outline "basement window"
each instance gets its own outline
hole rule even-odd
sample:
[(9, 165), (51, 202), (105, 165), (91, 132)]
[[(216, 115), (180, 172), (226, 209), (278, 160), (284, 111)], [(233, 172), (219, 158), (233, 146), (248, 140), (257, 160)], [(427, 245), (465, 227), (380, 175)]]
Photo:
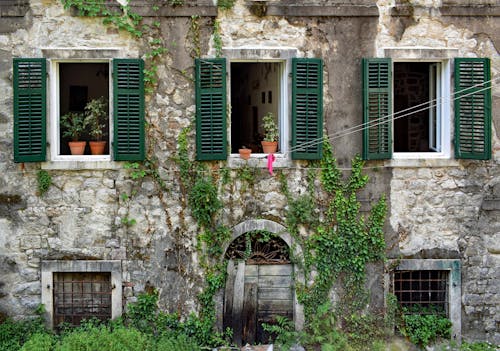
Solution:
[(400, 305), (410, 311), (421, 311), (436, 312), (440, 314), (448, 315), (449, 308), (448, 295), (448, 271), (434, 270), (427, 270), (407, 271), (395, 270), (393, 277), (393, 293), (397, 298)]
[(62, 323), (77, 326), (82, 320), (96, 318), (103, 321), (119, 317), (122, 312), (122, 292), (121, 261), (89, 261), (75, 260), (73, 261), (42, 261), (42, 302), (46, 310), (46, 320), (48, 328), (56, 328)]
[(78, 326), (82, 320), (87, 320), (93, 318), (103, 321), (111, 320), (111, 297), (112, 293), (111, 274), (108, 272), (85, 273), (81, 272), (55, 272), (53, 275), (53, 281), (54, 289), (53, 293), (54, 307), (54, 327), (63, 324), (74, 326)]
[[(403, 259), (397, 261), (396, 266), (391, 272), (387, 283), (389, 283), (387, 292), (393, 293), (402, 307), (406, 308), (409, 313), (416, 312), (421, 313), (427, 311), (430, 313), (439, 313), (448, 318), (452, 323), (452, 338), (458, 342), (461, 340), (461, 269), (460, 260), (450, 259)], [(389, 265), (396, 263), (393, 260)]]

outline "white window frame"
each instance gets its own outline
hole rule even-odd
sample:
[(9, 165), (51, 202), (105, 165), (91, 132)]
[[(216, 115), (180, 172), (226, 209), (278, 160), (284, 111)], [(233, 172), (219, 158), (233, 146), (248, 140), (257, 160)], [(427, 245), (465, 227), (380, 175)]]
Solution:
[[(228, 82), (227, 100), (231, 106), (231, 68), (231, 63), (261, 63), (265, 62), (280, 63), (279, 92), (280, 96), (278, 110), (278, 126), (279, 130), (278, 151), (275, 156), (280, 157), (280, 155), (286, 154), (291, 140), (289, 110), (289, 103), (290, 99), (288, 86), (289, 88), (288, 80), (291, 70), (291, 60), (277, 59), (263, 59), (259, 60), (237, 59), (227, 59)], [(232, 147), (232, 142), (231, 123), (228, 123), (228, 127), (227, 131), (228, 135), (228, 142)], [(252, 153), (250, 157), (259, 158), (267, 156), (263, 153)], [(234, 158), (239, 157), (239, 153), (232, 153), (228, 156)], [(231, 111), (230, 121), (232, 122), (233, 115)]]
[[(394, 73), (394, 63), (405, 62), (426, 62), (439, 64), (437, 71), (438, 78), (436, 96), (437, 94), (437, 116), (440, 120), (439, 127), (440, 151), (432, 152), (393, 152), (392, 158), (396, 160), (421, 159), (449, 159), (451, 156), (451, 74), (451, 64), (450, 60), (402, 60), (398, 59), (393, 61), (392, 66), (392, 70)], [(394, 135), (394, 120), (393, 118), (392, 139), (393, 144), (392, 147), (394, 151)], [(394, 103), (394, 83), (393, 81), (392, 100)]]
[(112, 291), (111, 296), (111, 318), (114, 319), (120, 317), (122, 313), (122, 274), (121, 261), (117, 260), (96, 260), (92, 261), (80, 260), (65, 261), (61, 260), (53, 260), (51, 261), (42, 261), (41, 270), (41, 302), (45, 308), (45, 316), (46, 326), (51, 329), (53, 328), (54, 301), (53, 296), (54, 289), (53, 277), (55, 273), (110, 273)]
[[(113, 123), (113, 93), (112, 88), (113, 84), (112, 77), (112, 59), (49, 59), (49, 91), (48, 95), (49, 99), (49, 134), (50, 146), (49, 148), (50, 160), (55, 162), (68, 161), (95, 162), (104, 161), (109, 163), (112, 159), (112, 149)], [(59, 80), (60, 80), (59, 67), (59, 63), (104, 63), (109, 64), (109, 94), (109, 146), (109, 154), (103, 155), (60, 155), (60, 98), (59, 93), (60, 89)]]
[[(273, 167), (277, 168), (290, 166), (291, 162), (291, 157), (289, 153), (290, 143), (292, 138), (291, 131), (291, 101), (292, 81), (291, 77), (292, 67), (292, 58), (299, 57), (297, 49), (292, 47), (279, 47), (245, 46), (243, 47), (223, 47), (223, 53), (221, 57), (225, 58), (228, 69), (227, 88), (227, 100), (230, 107), (231, 101), (231, 97), (230, 72), (231, 62), (283, 62), (282, 67), (282, 73), (280, 79), (280, 93), (279, 120), (278, 125), (280, 133), (279, 146), (279, 151), (275, 155), (276, 158)], [(267, 163), (266, 154), (260, 153), (256, 154), (252, 153), (248, 161), (242, 160), (237, 153), (230, 153), (228, 157), (228, 167), (239, 167), (247, 162), (250, 165), (256, 167), (266, 167)], [(227, 128), (229, 146), (231, 143), (231, 126), (229, 122)]]

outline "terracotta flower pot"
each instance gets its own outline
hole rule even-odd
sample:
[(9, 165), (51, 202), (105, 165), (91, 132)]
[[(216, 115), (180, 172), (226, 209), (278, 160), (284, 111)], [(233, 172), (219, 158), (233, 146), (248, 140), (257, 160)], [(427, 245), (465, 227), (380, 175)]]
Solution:
[(271, 142), (265, 141), (261, 141), (262, 146), (264, 154), (271, 154), (276, 152), (277, 150), (277, 141)]
[(68, 144), (72, 155), (83, 155), (85, 150), (86, 145), (86, 141), (69, 141)]
[(239, 153), (241, 158), (247, 160), (250, 158), (251, 152), (253, 150), (249, 149), (239, 149)]
[(89, 141), (90, 148), (92, 156), (93, 155), (101, 155), (105, 152), (104, 151), (106, 145), (106, 141)]

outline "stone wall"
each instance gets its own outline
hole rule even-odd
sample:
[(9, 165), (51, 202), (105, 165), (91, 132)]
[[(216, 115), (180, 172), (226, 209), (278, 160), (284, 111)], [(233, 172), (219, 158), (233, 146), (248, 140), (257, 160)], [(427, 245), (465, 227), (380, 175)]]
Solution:
[[(147, 97), (148, 155), (157, 163), (159, 176), (165, 181), (166, 189), (161, 188), (153, 179), (133, 180), (121, 163), (80, 164), (70, 163), (14, 164), (12, 160), (12, 57), (40, 57), (50, 49), (117, 49), (122, 57), (142, 57), (145, 53), (144, 42), (101, 24), (99, 19), (78, 17), (53, 0), (32, 0), (20, 27), (0, 33), (0, 124), (0, 243), (0, 312), (15, 316), (30, 314), (40, 302), (40, 266), (42, 260), (121, 260), (125, 302), (133, 301), (136, 294), (153, 287), (159, 289), (161, 306), (171, 311), (186, 313), (196, 308), (196, 296), (203, 282), (196, 249), (198, 229), (188, 208), (185, 191), (180, 184), (179, 169), (175, 162), (180, 131), (194, 124), (195, 104), (192, 76), (195, 52), (200, 49), (202, 57), (213, 57), (216, 50), (212, 35), (214, 20), (218, 21), (224, 50), (243, 47), (296, 49), (300, 57), (320, 57), (324, 59), (324, 93), (325, 133), (330, 134), (361, 124), (361, 57), (384, 57), (387, 49), (410, 48), (455, 49), (459, 56), (492, 58), (492, 77), (499, 77), (499, 15), (481, 18), (441, 14), (441, 1), (405, 1), (404, 5), (390, 1), (330, 1), (324, 9), (317, 0), (300, 4), (269, 4), (264, 13), (239, 0), (231, 10), (219, 11), (209, 2), (174, 10), (162, 9), (158, 19), (142, 8), (146, 23), (159, 19), (162, 38), (168, 51), (159, 63), (157, 89)], [(464, 337), (484, 339), (500, 343), (498, 304), (498, 243), (499, 230), (498, 211), (500, 143), (497, 135), (500, 122), (499, 112), (493, 112), (493, 160), (481, 162), (448, 160), (399, 163), (388, 161), (370, 161), (366, 166), (372, 180), (360, 196), (366, 211), (371, 201), (387, 193), (389, 208), (386, 233), (389, 255), (393, 258), (460, 258), (462, 263), (462, 324)], [(231, 228), (248, 220), (264, 218), (285, 226), (286, 201), (278, 180), (267, 173), (264, 160), (253, 160), (254, 180), (251, 184), (238, 178), (242, 162), (233, 158), (227, 162), (209, 164), (215, 168), (229, 164), (231, 181), (220, 189), (224, 206), (223, 223)], [(331, 139), (340, 166), (347, 171), (352, 157), (361, 151), (361, 133)], [(302, 162), (282, 162), (282, 170), (294, 195), (307, 190), (306, 164)], [(36, 171), (40, 168), (49, 170), (53, 183), (46, 195), (37, 195)], [(379, 289), (374, 295), (375, 305), (383, 306), (383, 293), (375, 278), (370, 276), (370, 284)], [(199, 14), (199, 47), (193, 43), (193, 15)], [(494, 107), (500, 106), (500, 89), (497, 83), (493, 87)], [(189, 136), (190, 155), (194, 156), (194, 133), (192, 127)], [(135, 225), (126, 225), (127, 219), (134, 219)], [(490, 14), (496, 6), (486, 4)], [(371, 271), (382, 274), (380, 267)]]

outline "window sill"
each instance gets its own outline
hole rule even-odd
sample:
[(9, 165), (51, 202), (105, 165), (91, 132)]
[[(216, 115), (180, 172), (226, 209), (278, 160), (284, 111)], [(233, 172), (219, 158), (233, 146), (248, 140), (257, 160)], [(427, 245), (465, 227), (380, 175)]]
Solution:
[(444, 156), (440, 157), (436, 157), (436, 155), (432, 155), (435, 157), (423, 158), (422, 159), (422, 155), (416, 155), (412, 158), (408, 157), (397, 157), (399, 156), (394, 156), (394, 158), (390, 160), (386, 160), (384, 164), (385, 167), (398, 168), (422, 168), (445, 167), (456, 167), (460, 165), (458, 161)]
[[(251, 154), (250, 159), (246, 160), (242, 159), (238, 154), (233, 154), (229, 155), (228, 160), (228, 168), (240, 168), (246, 165), (257, 168), (267, 168), (267, 154), (261, 153)], [(285, 154), (275, 154), (275, 160), (273, 163), (273, 168), (283, 168), (291, 166), (291, 160), (284, 155)]]
[(50, 161), (45, 162), (41, 164), (41, 168), (47, 170), (111, 170), (124, 168), (121, 163), (112, 161), (110, 155), (96, 156), (92, 156), (88, 155), (86, 156), (58, 156), (54, 159)]

